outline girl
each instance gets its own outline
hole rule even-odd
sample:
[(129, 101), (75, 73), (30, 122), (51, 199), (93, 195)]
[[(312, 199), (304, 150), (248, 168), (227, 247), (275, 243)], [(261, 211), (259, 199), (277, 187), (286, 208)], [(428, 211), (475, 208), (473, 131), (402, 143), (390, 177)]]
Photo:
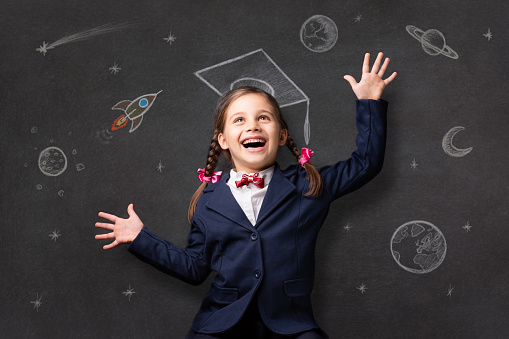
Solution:
[[(396, 72), (383, 81), (382, 77), (389, 63), (388, 57), (381, 66), (383, 54), (379, 53), (370, 72), (369, 67), (369, 54), (365, 54), (361, 80), (358, 84), (352, 76), (345, 76), (357, 97), (357, 149), (349, 159), (317, 170), (308, 162), (312, 152), (306, 148), (299, 154), (276, 101), (271, 95), (252, 87), (240, 87), (225, 94), (218, 103), (215, 128), (205, 168), (198, 171), (202, 184), (193, 196), (189, 209), (190, 230), (187, 247), (182, 249), (152, 233), (141, 221), (130, 203), (127, 220), (100, 211), (99, 215), (112, 223), (96, 223), (96, 227), (108, 229), (111, 233), (96, 235), (95, 239), (114, 239), (103, 249), (110, 249), (122, 243), (130, 243), (128, 250), (164, 272), (194, 285), (202, 283), (212, 271), (217, 273), (186, 338), (328, 338), (314, 321), (310, 297), (314, 280), (314, 256), (316, 239), (332, 201), (362, 186), (378, 174), (382, 167), (385, 149), (387, 101), (379, 100), (384, 89), (396, 76)], [(276, 162), (277, 148), (286, 144), (300, 163), (282, 171)], [(224, 154), (234, 167), (229, 173), (214, 172), (220, 154)]]

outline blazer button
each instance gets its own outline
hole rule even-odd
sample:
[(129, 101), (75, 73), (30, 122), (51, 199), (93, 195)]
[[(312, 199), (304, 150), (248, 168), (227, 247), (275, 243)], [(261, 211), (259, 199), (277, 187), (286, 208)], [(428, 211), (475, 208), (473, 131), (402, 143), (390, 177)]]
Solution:
[(256, 233), (252, 233), (251, 235), (251, 239), (252, 241), (256, 241), (258, 238), (257, 234)]
[(255, 271), (255, 275), (254, 275), (256, 279), (259, 279), (261, 276), (261, 272), (259, 271)]

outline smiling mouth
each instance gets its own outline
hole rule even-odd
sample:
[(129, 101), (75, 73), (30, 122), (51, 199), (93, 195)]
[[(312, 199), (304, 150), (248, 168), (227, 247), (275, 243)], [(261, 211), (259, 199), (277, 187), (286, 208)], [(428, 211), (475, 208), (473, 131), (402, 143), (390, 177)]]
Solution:
[(265, 140), (261, 139), (248, 139), (243, 142), (242, 143), (243, 147), (247, 149), (260, 148), (265, 146), (266, 142)]

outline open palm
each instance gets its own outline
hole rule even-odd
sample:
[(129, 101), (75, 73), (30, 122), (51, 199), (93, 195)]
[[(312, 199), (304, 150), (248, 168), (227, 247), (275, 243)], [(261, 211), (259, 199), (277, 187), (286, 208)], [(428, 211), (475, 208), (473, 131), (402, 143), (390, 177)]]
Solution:
[(370, 99), (379, 100), (385, 87), (396, 77), (397, 73), (395, 72), (389, 77), (384, 80), (382, 78), (388, 66), (390, 59), (386, 58), (384, 62), (380, 67), (381, 62), (383, 58), (383, 53), (380, 52), (372, 67), (371, 71), (369, 71), (369, 64), (370, 54), (366, 52), (364, 59), (362, 70), (362, 76), (360, 82), (358, 82), (350, 75), (345, 75), (343, 78), (349, 82), (358, 99)]
[(98, 222), (95, 225), (96, 227), (111, 230), (112, 232), (104, 234), (99, 234), (95, 236), (95, 239), (101, 240), (110, 239), (115, 239), (109, 244), (102, 247), (106, 250), (123, 243), (130, 243), (135, 239), (143, 227), (143, 223), (134, 211), (133, 204), (129, 204), (128, 209), (129, 218), (125, 219), (103, 212), (99, 212), (99, 216), (112, 222), (114, 224)]

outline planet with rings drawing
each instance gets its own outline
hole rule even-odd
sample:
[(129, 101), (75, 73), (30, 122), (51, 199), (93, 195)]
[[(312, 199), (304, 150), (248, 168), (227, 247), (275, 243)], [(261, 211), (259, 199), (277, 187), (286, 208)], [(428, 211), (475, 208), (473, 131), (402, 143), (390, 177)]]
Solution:
[(435, 29), (431, 29), (424, 31), (412, 25), (409, 25), (405, 27), (407, 31), (412, 37), (421, 42), (422, 47), (424, 51), (430, 55), (435, 56), (440, 54), (448, 57), (454, 59), (458, 59), (458, 54), (450, 47), (446, 43), (444, 35), (439, 31)]

